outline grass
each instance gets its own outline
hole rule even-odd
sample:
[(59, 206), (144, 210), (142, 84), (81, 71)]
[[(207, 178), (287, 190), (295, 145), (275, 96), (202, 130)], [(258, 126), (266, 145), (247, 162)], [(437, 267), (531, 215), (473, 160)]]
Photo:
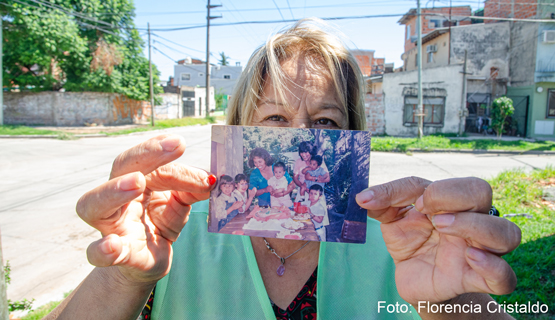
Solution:
[(522, 243), (516, 250), (504, 257), (516, 273), (518, 283), (515, 291), (509, 295), (499, 296), (492, 296), (500, 303), (511, 304), (517, 303), (538, 302), (548, 304), (549, 312), (543, 315), (525, 314), (512, 314), (516, 319), (551, 319), (555, 318), (555, 257), (555, 205), (542, 200), (542, 189), (547, 186), (555, 186), (555, 168), (549, 167), (543, 170), (536, 170), (529, 174), (517, 170), (511, 171), (506, 171), (489, 181), (494, 191), (494, 203), (501, 213), (527, 213), (533, 218), (519, 217), (507, 218), (519, 226), (522, 231)]
[[(20, 319), (22, 320), (39, 320), (43, 318), (47, 315), (59, 305), (62, 301), (61, 299), (60, 301), (56, 301), (50, 302), (30, 312), (25, 316)], [(72, 292), (70, 291), (71, 292), (64, 293), (64, 299)]]
[[(136, 132), (140, 132), (164, 129), (176, 127), (196, 125), (205, 125), (210, 123), (214, 123), (222, 117), (210, 117), (208, 118), (183, 118), (177, 119), (157, 120), (154, 127), (150, 125), (146, 126), (127, 129), (111, 132), (99, 132), (108, 135), (122, 135)], [(73, 134), (59, 131), (46, 130), (20, 125), (0, 125), (0, 135), (54, 135), (61, 140), (72, 140), (77, 139)]]
[(436, 149), (459, 150), (463, 149), (478, 150), (492, 150), (523, 151), (555, 151), (555, 142), (551, 141), (544, 141), (528, 142), (523, 140), (507, 141), (492, 139), (464, 140), (438, 135), (424, 136), (420, 141), (415, 138), (383, 137), (373, 137), (371, 147), (373, 151), (397, 151), (406, 152), (410, 149), (424, 150), (423, 151)]
[(56, 131), (38, 129), (20, 125), (0, 125), (0, 135), (57, 135), (60, 133)]
[(120, 135), (132, 133), (137, 132), (142, 132), (147, 131), (164, 129), (176, 127), (188, 126), (197, 125), (204, 125), (217, 122), (215, 117), (201, 118), (191, 118), (186, 118), (173, 119), (161, 120), (155, 120), (155, 126), (148, 125), (148, 126), (134, 128), (128, 129), (112, 132), (100, 132), (109, 135)]

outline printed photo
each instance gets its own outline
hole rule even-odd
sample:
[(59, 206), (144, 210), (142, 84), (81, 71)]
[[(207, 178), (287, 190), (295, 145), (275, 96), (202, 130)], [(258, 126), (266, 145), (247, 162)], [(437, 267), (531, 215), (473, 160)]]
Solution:
[(218, 176), (218, 186), (211, 192), (208, 227), (209, 232), (262, 237), (334, 242), (365, 243), (367, 214), (365, 210), (359, 207), (355, 199), (356, 194), (368, 187), (371, 133), (364, 131), (307, 129), (231, 126), (212, 126), (211, 171)]

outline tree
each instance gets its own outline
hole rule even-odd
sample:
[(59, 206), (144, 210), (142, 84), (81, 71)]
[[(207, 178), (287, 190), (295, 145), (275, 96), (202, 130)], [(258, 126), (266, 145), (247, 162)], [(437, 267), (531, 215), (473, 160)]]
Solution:
[(220, 65), (224, 66), (229, 65), (229, 60), (228, 62), (229, 57), (225, 55), (225, 54), (223, 51), (219, 53), (221, 58), (217, 61), (221, 64)]
[[(16, 87), (22, 90), (44, 91), (49, 90), (84, 91), (113, 92), (120, 93), (137, 100), (148, 100), (149, 94), (148, 60), (143, 56), (144, 43), (133, 23), (134, 7), (131, 0), (114, 0), (110, 1), (92, 0), (43, 0), (39, 1), (23, 0), (6, 0), (6, 6), (0, 7), (0, 12), (4, 18), (3, 36), (4, 40), (4, 86), (11, 88)], [(158, 82), (159, 71), (153, 65), (154, 83)], [(160, 86), (155, 86), (155, 93), (162, 93)]]
[(503, 132), (507, 117), (514, 113), (513, 101), (509, 98), (504, 96), (494, 100), (492, 106), (492, 126), (496, 132), (498, 140), (501, 138)]

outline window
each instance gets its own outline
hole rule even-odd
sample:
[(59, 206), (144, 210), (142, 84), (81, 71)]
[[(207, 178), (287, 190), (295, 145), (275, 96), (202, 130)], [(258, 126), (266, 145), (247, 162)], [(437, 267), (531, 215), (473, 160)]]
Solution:
[(427, 62), (430, 63), (434, 62), (433, 59), (434, 52), (428, 52), (428, 55)]
[(443, 26), (443, 20), (439, 19), (431, 19), (430, 21), (429, 19), (428, 28), (430, 29), (439, 28)]
[(406, 40), (409, 40), (411, 35), (411, 26), (409, 25), (407, 25), (406, 32)]
[[(423, 97), (424, 117), (424, 126), (442, 126), (444, 118), (444, 112), (445, 98), (441, 97)], [(413, 96), (409, 97), (405, 97), (404, 117), (404, 125), (409, 126), (414, 126), (418, 124), (418, 98)]]
[(547, 110), (548, 112), (547, 117), (554, 118), (555, 118), (555, 89), (553, 90), (548, 90), (548, 101)]
[(190, 81), (191, 79), (191, 74), (189, 73), (181, 73), (181, 81)]
[(198, 73), (199, 78), (200, 77), (203, 77), (204, 75), (204, 73)]
[(224, 74), (223, 77), (223, 79), (231, 79), (231, 75), (227, 74)]

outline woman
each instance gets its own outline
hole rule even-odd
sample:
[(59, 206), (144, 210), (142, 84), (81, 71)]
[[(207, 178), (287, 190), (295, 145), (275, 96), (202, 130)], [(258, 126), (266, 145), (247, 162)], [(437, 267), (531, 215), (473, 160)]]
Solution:
[[(283, 315), (302, 291), (305, 315), (325, 319), (412, 318), (417, 312), (408, 313), (408, 303), (418, 307), (420, 301), (442, 304), (481, 304), (483, 311), (491, 298), (488, 294), (506, 294), (514, 290), (516, 279), (511, 268), (500, 256), (514, 250), (520, 242), (520, 230), (508, 220), (488, 215), (491, 204), (491, 187), (484, 181), (476, 178), (454, 179), (432, 182), (414, 177), (402, 179), (369, 188), (357, 195), (357, 202), (369, 212), (367, 245), (333, 244), (206, 233), (206, 200), (216, 181), (213, 175), (198, 169), (171, 163), (184, 152), (185, 145), (181, 137), (164, 135), (147, 141), (123, 153), (115, 160), (109, 181), (86, 193), (77, 204), (77, 214), (102, 233), (103, 238), (91, 244), (87, 251), (89, 261), (97, 267), (48, 318), (73, 319), (97, 318), (114, 319), (135, 319), (156, 284), (152, 319), (272, 319), (299, 315)], [(308, 21), (300, 21), (290, 29), (274, 36), (252, 56), (238, 84), (230, 109), (228, 124), (318, 128), (365, 129), (362, 77), (355, 60), (339, 40)], [(426, 309), (417, 309), (422, 318), (453, 318), (451, 314), (426, 314)], [(400, 304), (397, 313), (387, 313), (383, 306)], [(491, 315), (485, 311), (473, 318)], [(275, 255), (286, 257), (285, 263)]]
[(287, 171), (285, 174), (288, 184), (286, 192), (273, 190), (272, 186), (268, 186), (268, 180), (274, 176), (273, 160), (270, 154), (263, 148), (254, 148), (249, 155), (248, 164), (250, 168), (256, 168), (251, 172), (249, 186), (249, 190), (257, 189), (255, 196), (258, 197), (258, 205), (262, 207), (269, 207), (271, 204), (271, 196), (278, 197), (282, 197), (292, 191), (294, 187), (293, 181)]
[[(308, 141), (304, 141), (299, 144), (299, 149), (298, 151), (299, 155), (299, 159), (296, 160), (294, 166), (294, 175), (293, 179), (296, 185), (300, 187), (299, 190), (299, 196), (304, 196), (307, 191), (308, 193), (308, 188), (306, 184), (305, 179), (306, 174), (303, 174), (302, 171), (305, 167), (309, 166), (312, 156), (316, 155), (314, 146)], [(329, 182), (329, 172), (324, 161), (321, 167), (328, 173), (327, 180), (321, 182)]]

